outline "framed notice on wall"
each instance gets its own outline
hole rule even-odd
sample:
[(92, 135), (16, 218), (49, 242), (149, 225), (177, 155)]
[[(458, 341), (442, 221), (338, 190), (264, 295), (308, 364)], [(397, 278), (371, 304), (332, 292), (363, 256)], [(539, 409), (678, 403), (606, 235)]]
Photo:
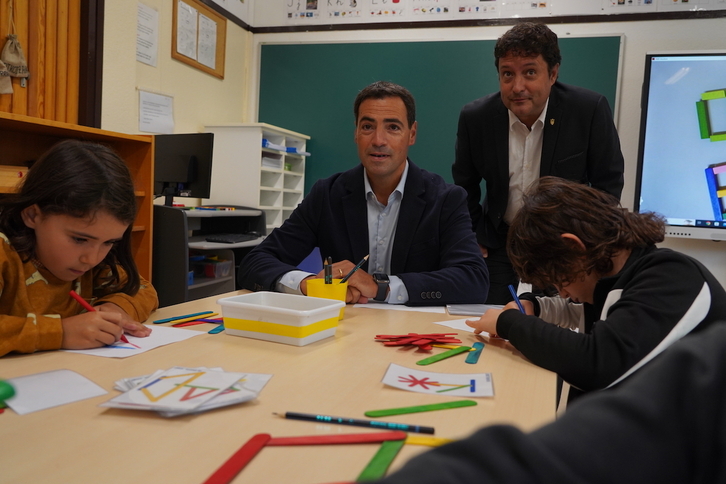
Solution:
[(222, 16), (197, 0), (174, 0), (172, 27), (172, 58), (188, 64), (221, 79), (224, 79), (225, 50), (226, 36), (226, 19)]

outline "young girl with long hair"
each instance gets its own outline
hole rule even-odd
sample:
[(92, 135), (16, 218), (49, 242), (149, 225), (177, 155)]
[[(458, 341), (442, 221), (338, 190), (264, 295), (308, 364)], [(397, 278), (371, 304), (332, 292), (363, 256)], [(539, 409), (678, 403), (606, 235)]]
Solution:
[[(89, 348), (112, 344), (120, 339), (124, 332), (140, 337), (147, 336), (152, 330), (141, 324), (158, 305), (156, 292), (149, 282), (140, 277), (132, 256), (130, 244), (132, 225), (136, 215), (136, 203), (132, 178), (126, 164), (110, 149), (102, 145), (72, 140), (57, 143), (31, 166), (17, 193), (3, 196), (0, 200), (0, 356), (13, 352), (29, 353), (40, 350)], [(72, 289), (96, 309), (86, 312), (69, 294)]]

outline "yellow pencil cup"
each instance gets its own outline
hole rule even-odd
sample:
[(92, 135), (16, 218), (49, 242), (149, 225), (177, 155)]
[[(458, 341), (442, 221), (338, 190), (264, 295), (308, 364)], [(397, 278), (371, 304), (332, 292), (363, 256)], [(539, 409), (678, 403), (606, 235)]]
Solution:
[[(314, 297), (332, 299), (346, 302), (347, 288), (347, 282), (340, 283), (341, 279), (333, 279), (332, 284), (325, 284), (324, 278), (313, 278), (307, 280), (307, 296)], [(340, 309), (339, 316), (339, 320), (343, 319), (344, 315), (344, 307)]]

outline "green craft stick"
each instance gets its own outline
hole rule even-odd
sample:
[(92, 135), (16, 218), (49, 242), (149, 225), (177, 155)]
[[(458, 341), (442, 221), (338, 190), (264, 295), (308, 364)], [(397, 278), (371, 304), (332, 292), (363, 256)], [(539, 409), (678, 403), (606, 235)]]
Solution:
[(475, 349), (467, 355), (465, 362), (469, 364), (476, 364), (479, 358), (484, 347), (484, 343), (476, 342), (471, 346)]
[(458, 400), (450, 402), (424, 405), (377, 410), (364, 412), (367, 417), (383, 417), (388, 416), (422, 412), (439, 410), (464, 407), (477, 405), (477, 402), (472, 400)]
[(428, 365), (435, 362), (448, 358), (461, 353), (470, 351), (472, 348), (468, 346), (460, 346), (460, 347), (426, 358), (415, 363), (418, 365)]
[(378, 480), (385, 476), (387, 470), (405, 443), (405, 439), (401, 440), (387, 441), (382, 443), (378, 451), (357, 478), (356, 482), (362, 482)]

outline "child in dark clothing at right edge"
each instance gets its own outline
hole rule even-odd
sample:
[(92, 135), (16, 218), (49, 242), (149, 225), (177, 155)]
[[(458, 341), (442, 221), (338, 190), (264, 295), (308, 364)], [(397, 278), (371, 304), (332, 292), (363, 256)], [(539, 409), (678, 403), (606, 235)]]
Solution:
[(690, 256), (654, 245), (664, 239), (664, 222), (658, 215), (651, 213), (633, 213), (621, 207), (617, 199), (599, 190), (556, 177), (543, 177), (533, 184), (526, 193), (523, 206), (511, 224), (507, 242), (508, 254), (521, 280), (539, 287), (555, 286), (560, 294), (554, 297), (536, 297), (525, 293), (520, 298), (527, 314), (522, 314), (512, 302), (502, 310), (490, 309), (479, 320), (467, 322), (478, 333), (486, 331), (506, 339), (532, 363), (556, 373), (574, 388), (570, 395), (604, 388), (613, 385), (633, 373), (685, 335), (726, 320), (726, 292), (708, 269)]

